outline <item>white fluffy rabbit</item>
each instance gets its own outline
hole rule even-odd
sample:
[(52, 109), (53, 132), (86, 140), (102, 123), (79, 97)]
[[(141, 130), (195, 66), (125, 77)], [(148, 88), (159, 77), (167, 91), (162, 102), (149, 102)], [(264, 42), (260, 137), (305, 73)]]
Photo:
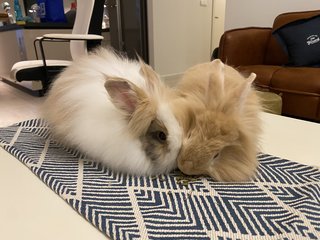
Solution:
[(107, 49), (99, 49), (94, 53), (76, 61), (61, 74), (53, 83), (43, 107), (43, 116), (47, 121), (55, 139), (69, 146), (75, 147), (89, 156), (92, 160), (101, 162), (111, 169), (124, 172), (141, 175), (148, 174), (156, 174), (168, 172), (176, 167), (176, 159), (182, 144), (183, 131), (174, 113), (175, 93), (161, 82), (157, 74), (147, 65), (141, 61), (132, 61), (118, 55)]

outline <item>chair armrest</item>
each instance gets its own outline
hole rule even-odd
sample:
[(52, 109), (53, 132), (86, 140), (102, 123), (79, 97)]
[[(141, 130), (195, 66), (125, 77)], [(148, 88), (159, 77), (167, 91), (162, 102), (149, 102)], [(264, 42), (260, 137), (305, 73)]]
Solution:
[(242, 65), (258, 65), (264, 63), (267, 47), (271, 36), (272, 28), (250, 27), (248, 28), (234, 29), (225, 32), (222, 36), (220, 40), (219, 47), (219, 57), (223, 62), (236, 67)]
[(104, 37), (100, 35), (90, 34), (46, 34), (42, 36), (42, 39), (62, 40), (102, 40)]
[[(64, 42), (74, 40), (80, 40), (84, 41), (93, 40), (100, 40), (104, 39), (104, 37), (100, 35), (92, 34), (44, 34), (44, 35), (40, 37), (36, 37), (36, 38), (34, 41), (34, 46), (36, 58), (39, 59), (37, 49), (36, 43), (38, 42), (39, 44), (42, 57), (43, 60), (45, 60), (45, 56), (44, 51), (42, 44), (43, 41), (55, 41)], [(45, 66), (45, 61), (44, 64)]]

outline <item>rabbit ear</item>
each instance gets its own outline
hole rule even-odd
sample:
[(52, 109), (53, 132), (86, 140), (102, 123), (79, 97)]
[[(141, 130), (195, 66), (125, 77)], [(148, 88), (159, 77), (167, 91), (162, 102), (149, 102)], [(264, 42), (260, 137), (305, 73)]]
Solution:
[(210, 106), (218, 101), (215, 100), (221, 99), (223, 97), (224, 91), (225, 71), (225, 67), (221, 60), (217, 59), (211, 62), (211, 68), (212, 66), (210, 73), (206, 95), (206, 102), (207, 106)]
[(129, 114), (132, 114), (136, 109), (139, 103), (139, 99), (143, 98), (145, 94), (142, 90), (140, 90), (137, 86), (125, 79), (119, 78), (111, 78), (109, 77), (105, 83), (105, 87), (113, 103), (117, 108), (122, 110)]
[(251, 86), (256, 77), (256, 75), (255, 73), (251, 73), (249, 77), (246, 80), (245, 78), (245, 83), (241, 86), (239, 96), (240, 96), (239, 101), (239, 111), (242, 111), (243, 107), (248, 96), (251, 88)]
[(157, 73), (148, 65), (138, 56), (140, 66), (141, 66), (140, 72), (143, 77), (145, 78), (147, 85), (147, 86), (150, 90), (154, 90), (157, 84), (159, 84), (159, 77)]
[(248, 76), (247, 81), (251, 83), (251, 85), (256, 78), (256, 74), (255, 73), (251, 73), (249, 77)]

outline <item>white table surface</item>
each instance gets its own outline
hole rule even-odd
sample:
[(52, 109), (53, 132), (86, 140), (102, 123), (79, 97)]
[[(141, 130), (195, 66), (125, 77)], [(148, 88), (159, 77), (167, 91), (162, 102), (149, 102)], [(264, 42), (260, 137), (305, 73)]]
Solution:
[(107, 239), (104, 235), (83, 218), (74, 210), (61, 198), (48, 187), (22, 163), (6, 152), (0, 146), (0, 239), (7, 240), (77, 240), (93, 240)]
[[(6, 152), (0, 146), (0, 239), (11, 240), (21, 239), (28, 240), (53, 240), (75, 239), (79, 240), (86, 239), (105, 239), (107, 238), (82, 217), (40, 180), (25, 166), (19, 161)], [(306, 164), (320, 167), (320, 124), (288, 118), (270, 114), (262, 113), (264, 134), (263, 133), (261, 140), (262, 151), (277, 156)]]
[(262, 113), (263, 125), (263, 134), (261, 140), (262, 151), (269, 154), (308, 165), (320, 167), (320, 123), (317, 123), (295, 119), (267, 113)]

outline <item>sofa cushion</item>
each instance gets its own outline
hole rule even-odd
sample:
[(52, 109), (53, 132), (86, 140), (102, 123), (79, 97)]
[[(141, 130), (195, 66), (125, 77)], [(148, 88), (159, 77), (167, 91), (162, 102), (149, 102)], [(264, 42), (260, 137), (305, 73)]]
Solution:
[(281, 66), (267, 65), (250, 65), (246, 66), (241, 66), (237, 67), (237, 71), (238, 69), (243, 75), (248, 76), (252, 73), (252, 72), (256, 74), (257, 76), (254, 82), (254, 84), (258, 87), (268, 89), (271, 83), (271, 80), (273, 76), (276, 71), (282, 68)]
[(283, 106), (282, 110), (284, 115), (307, 119), (315, 121), (320, 121), (320, 111), (319, 106), (320, 100), (320, 83), (319, 79), (320, 73), (320, 68), (296, 67), (283, 67), (274, 73), (271, 81), (270, 88), (271, 91), (281, 94), (283, 101)]
[(269, 40), (272, 30), (271, 28), (251, 27), (246, 28), (234, 29), (225, 32), (222, 36), (220, 40), (219, 51), (218, 57), (225, 63), (233, 66), (246, 65), (260, 64), (264, 64), (265, 52), (265, 47)]
[(287, 65), (289, 60), (288, 58), (288, 54), (287, 53), (279, 42), (276, 38), (276, 37), (272, 35), (271, 34), (270, 39), (266, 47), (265, 57), (264, 60), (264, 64), (269, 65)]
[(287, 52), (289, 56), (289, 64), (293, 66), (320, 66), (320, 15), (306, 19), (301, 19), (287, 24), (278, 29), (273, 32), (274, 36), (276, 37)]
[(293, 92), (309, 95), (314, 95), (320, 97), (320, 68), (296, 67), (283, 67), (274, 73), (270, 83), (270, 87), (274, 89)]

